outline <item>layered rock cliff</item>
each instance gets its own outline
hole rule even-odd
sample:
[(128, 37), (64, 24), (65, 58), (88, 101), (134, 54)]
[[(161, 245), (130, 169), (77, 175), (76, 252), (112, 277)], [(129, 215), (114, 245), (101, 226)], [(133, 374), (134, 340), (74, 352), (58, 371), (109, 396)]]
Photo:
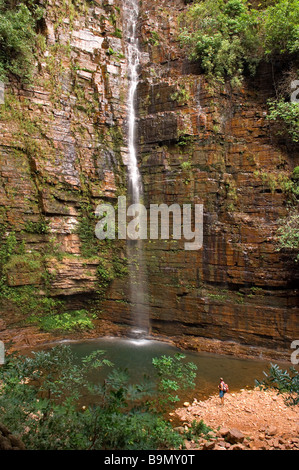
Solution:
[[(90, 296), (103, 289), (104, 283), (121, 271), (124, 255), (121, 246), (103, 246), (94, 238), (95, 223), (94, 208), (102, 201), (114, 201), (118, 194), (126, 194), (126, 173), (123, 161), (126, 155), (124, 136), (127, 85), (126, 64), (121, 36), (121, 17), (119, 9), (108, 2), (97, 2), (92, 6), (82, 0), (71, 17), (70, 1), (61, 6), (61, 2), (48, 1), (43, 24), (44, 44), (38, 49), (33, 84), (25, 85), (11, 81), (5, 90), (5, 104), (1, 108), (1, 201), (3, 256), (5, 262), (2, 275), (5, 286), (2, 314), (7, 325), (18, 323), (30, 314), (39, 312), (54, 313), (60, 309), (90, 308)], [(34, 306), (33, 299), (44, 299)]]
[[(212, 87), (197, 64), (190, 63), (178, 40), (178, 19), (186, 7), (183, 0), (161, 1), (143, 0), (140, 4), (140, 23), (141, 71), (136, 104), (138, 112), (138, 154), (144, 187), (145, 204), (204, 204), (204, 237), (202, 250), (185, 251), (184, 240), (149, 240), (145, 242), (151, 327), (153, 332), (168, 335), (225, 340), (272, 349), (288, 350), (292, 341), (299, 338), (296, 264), (290, 254), (277, 251), (274, 237), (278, 219), (286, 215), (288, 194), (283, 183), (298, 163), (298, 154), (276, 142), (266, 119), (266, 100), (272, 93), (272, 69), (262, 66), (256, 77), (239, 90), (232, 90), (230, 86)], [(32, 313), (50, 314), (85, 309), (100, 319), (122, 324), (131, 324), (129, 288), (125, 241), (100, 242), (94, 236), (96, 206), (103, 201), (117, 203), (117, 196), (127, 193), (126, 156), (126, 105), (128, 86), (125, 40), (122, 34), (123, 2), (98, 0), (92, 4), (81, 1), (74, 16), (60, 8), (60, 2), (50, 0), (43, 25), (45, 45), (39, 49), (33, 84), (27, 86), (12, 81), (6, 89), (6, 105), (1, 107), (0, 168), (1, 184), (0, 201), (2, 221), (2, 280), (1, 313), (3, 329), (26, 324)]]

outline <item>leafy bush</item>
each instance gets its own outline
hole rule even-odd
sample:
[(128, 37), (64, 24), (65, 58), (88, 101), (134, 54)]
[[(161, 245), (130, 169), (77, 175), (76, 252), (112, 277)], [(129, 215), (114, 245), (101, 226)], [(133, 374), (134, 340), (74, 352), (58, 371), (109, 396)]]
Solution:
[(186, 433), (186, 438), (190, 440), (202, 436), (207, 437), (207, 436), (213, 429), (204, 423), (202, 419), (199, 421), (194, 420), (191, 422), (191, 426)]
[(281, 99), (268, 102), (269, 106), (269, 111), (267, 117), (267, 119), (275, 122), (277, 126), (276, 134), (281, 135), (286, 135), (290, 137), (293, 142), (299, 142), (299, 103), (285, 102), (281, 97)]
[(60, 314), (52, 314), (45, 316), (39, 316), (35, 315), (31, 316), (30, 321), (37, 321), (41, 329), (45, 331), (53, 331), (57, 330), (66, 331), (70, 331), (84, 329), (93, 329), (94, 327), (91, 316), (88, 311), (84, 310), (76, 310), (78, 311), (67, 312)]
[(49, 233), (49, 222), (46, 220), (42, 219), (36, 222), (28, 221), (25, 224), (24, 230), (29, 233), (32, 233), (45, 234)]
[(262, 35), (263, 47), (265, 54), (269, 56), (277, 55), (294, 54), (299, 51), (299, 4), (297, 0), (278, 0), (268, 7), (261, 18), (263, 25)]
[(159, 379), (158, 387), (159, 397), (156, 406), (162, 409), (170, 403), (174, 403), (180, 400), (176, 392), (182, 388), (185, 389), (194, 387), (195, 385), (194, 380), (196, 376), (196, 365), (191, 362), (185, 364), (183, 360), (185, 356), (179, 353), (173, 357), (167, 356), (163, 356), (160, 358), (153, 359), (153, 364), (157, 371)]
[(279, 221), (280, 225), (277, 231), (277, 238), (279, 249), (285, 249), (293, 251), (296, 255), (295, 259), (299, 262), (299, 214), (296, 212), (290, 212), (289, 216)]
[[(96, 351), (79, 362), (73, 354), (70, 347), (64, 345), (55, 347), (50, 350), (36, 352), (30, 357), (8, 356), (5, 365), (0, 368), (0, 404), (1, 422), (15, 434), (19, 434), (28, 450), (64, 450), (97, 449), (130, 450), (180, 448), (183, 444), (183, 439), (161, 415), (152, 400), (154, 394), (159, 399), (159, 382), (162, 376), (158, 373), (158, 381), (154, 382), (147, 377), (138, 384), (133, 385), (127, 372), (113, 369), (101, 383), (95, 383), (90, 374), (99, 368), (112, 366), (111, 362), (105, 358), (103, 351)], [(173, 362), (164, 357), (161, 363), (156, 362), (157, 371), (168, 369), (168, 364), (175, 364), (179, 359)], [(178, 371), (173, 371), (181, 378), (180, 383), (189, 382), (187, 374), (182, 374), (181, 366)], [(90, 405), (81, 407), (88, 392)]]
[(285, 395), (285, 400), (286, 404), (291, 406), (299, 404), (299, 372), (295, 368), (291, 367), (289, 371), (285, 370), (284, 372), (277, 364), (271, 364), (270, 368), (268, 373), (264, 372), (265, 378), (263, 381), (256, 381), (256, 385), (263, 389), (274, 389), (279, 393)]
[(210, 76), (222, 81), (229, 79), (233, 85), (240, 85), (244, 76), (249, 72), (254, 75), (259, 62), (275, 56), (289, 57), (299, 51), (299, 4), (297, 0), (280, 0), (271, 2), (271, 5), (259, 4), (258, 9), (254, 9), (247, 0), (204, 0), (191, 5), (181, 21), (186, 23), (180, 35), (181, 42), (189, 47), (190, 58), (200, 62), (205, 72)]
[(35, 2), (28, 1), (28, 6), (23, 2), (17, 2), (17, 6), (10, 7), (8, 2), (4, 0), (0, 0), (0, 80), (5, 81), (10, 72), (18, 77), (28, 81), (31, 77), (32, 65), (34, 61), (34, 56), (33, 51), (35, 42), (36, 34), (35, 30), (36, 22), (42, 15), (42, 10), (34, 5)]
[(293, 171), (292, 178), (295, 181), (299, 183), (299, 166), (296, 166)]
[(33, 357), (8, 357), (6, 362), (0, 371), (0, 377), (2, 385), (0, 395), (1, 420), (15, 432), (21, 435), (27, 449), (67, 449), (87, 447), (89, 442), (86, 436), (82, 431), (85, 418), (83, 414), (78, 412), (75, 405), (81, 394), (81, 389), (84, 384), (84, 370), (76, 364), (69, 347), (56, 347), (49, 351), (43, 351), (33, 354)]
[[(222, 81), (227, 77), (235, 84), (240, 84), (243, 74), (247, 69), (254, 74), (256, 66), (260, 59), (259, 46), (258, 39), (256, 33), (258, 19), (256, 14), (251, 11), (247, 5), (245, 0), (229, 0), (226, 2), (223, 0), (207, 0), (192, 5), (187, 13), (187, 24), (180, 36), (182, 43), (189, 45), (190, 49), (190, 58), (194, 60), (199, 60), (205, 72), (210, 76)], [(193, 29), (190, 34), (190, 27)]]

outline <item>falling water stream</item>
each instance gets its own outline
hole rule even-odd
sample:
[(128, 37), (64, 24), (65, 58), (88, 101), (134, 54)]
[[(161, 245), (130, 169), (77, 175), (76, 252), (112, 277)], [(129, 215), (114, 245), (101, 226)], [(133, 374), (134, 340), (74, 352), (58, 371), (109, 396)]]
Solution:
[(138, 72), (140, 61), (140, 54), (137, 35), (137, 24), (139, 12), (138, 9), (138, 2), (135, 0), (127, 0), (127, 6), (125, 12), (125, 19), (127, 39), (127, 49), (128, 71), (129, 84), (128, 105), (128, 141), (129, 159), (128, 163), (131, 203), (139, 203), (142, 190), (142, 184), (141, 177), (138, 166), (136, 146), (136, 116), (135, 101), (137, 88), (139, 79)]
[[(138, 4), (138, 0), (126, 0), (124, 28), (127, 39), (127, 53), (129, 85), (128, 102), (128, 166), (129, 188), (129, 201), (131, 205), (137, 205), (141, 202), (143, 194), (142, 180), (138, 165), (136, 145), (136, 95), (139, 78), (140, 53), (138, 41), (137, 28), (139, 12)], [(133, 328), (132, 335), (138, 337), (147, 335), (149, 331), (149, 313), (147, 297), (147, 282), (146, 265), (144, 257), (143, 241), (139, 238), (136, 240), (127, 240), (127, 254), (130, 278), (130, 296)]]

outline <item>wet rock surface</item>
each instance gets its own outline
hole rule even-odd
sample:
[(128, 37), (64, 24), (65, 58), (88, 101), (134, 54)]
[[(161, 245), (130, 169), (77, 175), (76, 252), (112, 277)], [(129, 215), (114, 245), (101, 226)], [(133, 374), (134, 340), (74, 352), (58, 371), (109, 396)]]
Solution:
[[(187, 63), (186, 52), (179, 46), (178, 33), (180, 17), (185, 7), (183, 1), (167, 2), (163, 0), (158, 3), (144, 0), (141, 5), (140, 32), (140, 46), (143, 53), (137, 104), (138, 110), (139, 161), (144, 184), (145, 204), (204, 204), (203, 249), (186, 252), (183, 239), (153, 240), (144, 243), (147, 263), (152, 332), (169, 336), (204, 337), (210, 340), (234, 341), (239, 344), (281, 351), (288, 349), (293, 339), (299, 335), (297, 318), (298, 312), (298, 292), (295, 285), (298, 274), (294, 262), (288, 253), (278, 253), (274, 237), (279, 219), (285, 215), (286, 196), (279, 186), (271, 190), (269, 183), (289, 174), (298, 160), (298, 154), (276, 145), (267, 120), (266, 98), (273, 93), (270, 69), (260, 69), (257, 81), (245, 82), (240, 90), (232, 90), (226, 86), (212, 88), (196, 64)], [(114, 305), (115, 293), (120, 291), (124, 285), (121, 281), (113, 284), (104, 303), (104, 315), (107, 319)], [(117, 308), (113, 313), (120, 321), (127, 320), (128, 315)], [(267, 184), (262, 175), (268, 175)]]
[[(278, 252), (274, 238), (278, 220), (286, 214), (288, 197), (279, 183), (298, 163), (298, 154), (276, 144), (266, 119), (266, 100), (272, 93), (271, 69), (262, 68), (256, 82), (245, 83), (241, 90), (231, 90), (228, 86), (212, 88), (197, 65), (189, 62), (178, 41), (179, 17), (186, 7), (184, 0), (166, 1), (142, 0), (140, 8), (140, 46), (142, 54), (137, 100), (138, 158), (144, 184), (145, 204), (204, 204), (204, 244), (201, 250), (185, 251), (184, 240), (150, 240), (145, 242), (152, 333), (181, 338), (202, 337), (209, 341), (214, 339), (283, 352), (288, 350), (293, 340), (298, 338), (298, 271), (291, 254)], [(7, 87), (7, 103), (10, 107), (0, 116), (0, 222), (6, 233), (14, 232), (20, 248), (24, 242), (27, 256), (19, 255), (5, 266), (5, 283), (18, 294), (23, 289), (31, 289), (31, 298), (45, 297), (65, 302), (65, 310), (86, 309), (95, 312), (104, 321), (132, 325), (129, 277), (119, 269), (126, 257), (125, 243), (87, 255), (83, 252), (92, 245), (95, 226), (94, 210), (101, 201), (117, 203), (117, 196), (127, 191), (126, 161), (127, 155), (126, 129), (128, 84), (125, 37), (121, 35), (123, 1), (106, 2), (98, 1), (84, 12), (78, 10), (73, 23), (58, 10), (57, 2), (47, 1), (45, 51), (37, 59), (34, 84), (29, 87), (13, 82)], [(0, 300), (1, 316), (0, 327), (1, 339), (10, 336), (6, 330), (24, 327), (31, 312), (12, 296)], [(81, 239), (78, 230), (82, 225), (88, 241)], [(102, 284), (102, 272), (109, 281)]]

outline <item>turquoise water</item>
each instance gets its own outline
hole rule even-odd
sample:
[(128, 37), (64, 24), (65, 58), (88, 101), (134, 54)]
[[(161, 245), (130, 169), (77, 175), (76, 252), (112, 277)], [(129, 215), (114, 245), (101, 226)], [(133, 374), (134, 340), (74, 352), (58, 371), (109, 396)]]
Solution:
[[(185, 361), (193, 361), (197, 366), (197, 371), (196, 386), (195, 390), (186, 393), (182, 396), (182, 400), (204, 399), (218, 392), (219, 377), (223, 377), (225, 382), (229, 384), (230, 392), (238, 391), (243, 388), (253, 388), (255, 384), (255, 378), (259, 380), (263, 378), (263, 371), (267, 371), (270, 363), (262, 360), (240, 359), (228, 356), (223, 356), (207, 353), (201, 353), (186, 351), (182, 351), (173, 346), (163, 342), (148, 340), (135, 340), (119, 338), (102, 338), (104, 339), (91, 340), (80, 342), (67, 342), (64, 344), (69, 344), (76, 357), (81, 358), (91, 353), (96, 350), (101, 350), (106, 352), (105, 357), (114, 363), (115, 367), (122, 369), (127, 369), (133, 382), (138, 382), (144, 374), (151, 376), (154, 370), (152, 363), (152, 358), (164, 355), (173, 355), (178, 352), (182, 352), (186, 357)], [(101, 382), (109, 370), (108, 368), (98, 372), (94, 379)]]

